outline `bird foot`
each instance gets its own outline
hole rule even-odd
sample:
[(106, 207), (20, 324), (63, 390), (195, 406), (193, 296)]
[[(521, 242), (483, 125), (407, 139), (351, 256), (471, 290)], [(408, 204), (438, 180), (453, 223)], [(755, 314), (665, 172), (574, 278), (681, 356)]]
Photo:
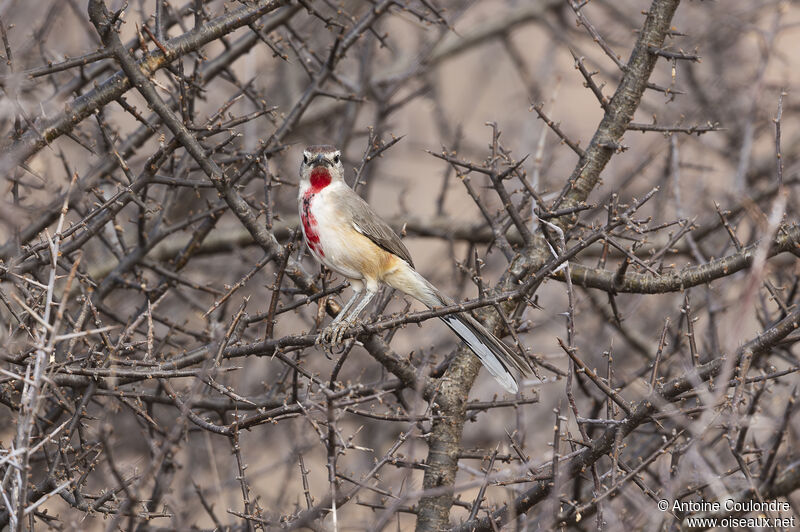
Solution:
[(341, 322), (337, 324), (332, 324), (319, 333), (315, 342), (316, 345), (321, 345), (329, 348), (333, 348), (342, 343), (343, 336), (351, 324), (347, 322)]

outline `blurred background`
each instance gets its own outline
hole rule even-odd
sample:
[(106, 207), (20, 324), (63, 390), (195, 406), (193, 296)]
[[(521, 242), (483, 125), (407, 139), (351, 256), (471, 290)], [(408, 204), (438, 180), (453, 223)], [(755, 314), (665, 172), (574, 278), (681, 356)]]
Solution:
[[(541, 233), (523, 179), (547, 206), (557, 201), (605, 113), (577, 63), (608, 101), (614, 94), (651, 2), (634, 0), (280, 2), (247, 24), (235, 20), (256, 2), (105, 0), (121, 21), (119, 37), (135, 58), (184, 45), (180, 55), (149, 74), (161, 97), (203, 146), (281, 254), (267, 253), (226, 199), (136, 90), (119, 90), (124, 76), (87, 15), (87, 0), (0, 1), (5, 63), (2, 68), (3, 194), (0, 198), (0, 458), (3, 476), (3, 524), (72, 530), (293, 528), (367, 530), (415, 527), (433, 416), (428, 395), (411, 388), (360, 344), (329, 355), (307, 338), (329, 322), (325, 309), (348, 300), (351, 291), (310, 257), (297, 231), (297, 174), (305, 145), (330, 143), (342, 149), (347, 180), (401, 234), (419, 272), (456, 300), (473, 299), (502, 279), (510, 262), (480, 207), (504, 229), (515, 254), (522, 245), (488, 176), (435, 156), (444, 153), (479, 167), (521, 165), (506, 186), (534, 232)], [(599, 241), (577, 254), (574, 262), (615, 272), (626, 259), (634, 272), (665, 274), (731, 254), (797, 222), (799, 57), (800, 10), (793, 1), (681, 2), (656, 68), (633, 121), (567, 236), (578, 240), (607, 222), (610, 205), (627, 205), (659, 188), (634, 217), (647, 231), (620, 230), (624, 251)], [(660, 294), (613, 294), (575, 286), (574, 345), (585, 363), (604, 378), (611, 353), (614, 383), (630, 403), (647, 396), (654, 364), (665, 381), (722, 354), (730, 355), (786, 314), (797, 294), (797, 258), (785, 253), (767, 261), (758, 275), (742, 271), (691, 289)], [(548, 279), (511, 319), (520, 348), (540, 365), (514, 398), (483, 369), (470, 392), (451, 522), (483, 516), (516, 498), (553, 459), (554, 408), (563, 415), (561, 456), (581, 448), (582, 437), (565, 395), (569, 359), (556, 339), (567, 339), (568, 292), (564, 281)], [(687, 430), (703, 414), (702, 432), (678, 467), (658, 459), (602, 504), (602, 523), (611, 529), (673, 527), (679, 521), (654, 509), (653, 493), (663, 489), (675, 494), (715, 481), (718, 493), (743, 488), (743, 474), (723, 475), (738, 462), (718, 449), (734, 421), (722, 414), (734, 391), (707, 405), (690, 398), (675, 406), (686, 418), (640, 428), (623, 452), (632, 468), (657, 448), (669, 430)], [(744, 388), (749, 433), (744, 440), (758, 463), (779, 433), (778, 463), (791, 463), (798, 432), (787, 408), (799, 363), (791, 338), (753, 366), (753, 374), (787, 373)], [(440, 378), (459, 342), (438, 319), (383, 329), (379, 335), (392, 356), (420, 374)], [(582, 375), (573, 386), (583, 418), (605, 417), (605, 423), (588, 424), (591, 438), (624, 416)], [(386, 292), (362, 317), (369, 322), (424, 309), (417, 302)], [(562, 503), (593, 499), (589, 473), (562, 492)], [(549, 528), (553, 512), (538, 505), (518, 526)], [(333, 460), (338, 493), (355, 493), (334, 515), (329, 511)], [(595, 506), (569, 527), (597, 527)], [(210, 36), (210, 22), (227, 17), (228, 28)]]

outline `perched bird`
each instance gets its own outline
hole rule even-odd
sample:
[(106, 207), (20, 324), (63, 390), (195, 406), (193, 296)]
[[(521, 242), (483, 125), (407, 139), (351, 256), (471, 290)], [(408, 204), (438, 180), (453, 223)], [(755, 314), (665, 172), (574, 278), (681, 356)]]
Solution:
[[(394, 231), (372, 208), (345, 183), (340, 151), (330, 145), (318, 145), (305, 148), (300, 171), (299, 210), (305, 242), (314, 258), (349, 281), (354, 291), (353, 297), (347, 302), (333, 321), (317, 338), (317, 342), (332, 345), (340, 343), (345, 330), (357, 320), (358, 316), (375, 295), (382, 282), (418, 300), (430, 308), (454, 304), (415, 270), (409, 252)], [(514, 371), (525, 374), (532, 370), (527, 360), (511, 349), (467, 313), (448, 314), (441, 318), (469, 347), (504, 388), (513, 393), (519, 391)]]

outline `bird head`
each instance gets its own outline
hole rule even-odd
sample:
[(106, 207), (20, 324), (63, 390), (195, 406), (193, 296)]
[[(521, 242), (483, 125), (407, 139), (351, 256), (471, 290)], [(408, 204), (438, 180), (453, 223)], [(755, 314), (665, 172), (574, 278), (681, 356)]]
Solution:
[(333, 146), (327, 145), (316, 145), (307, 147), (303, 153), (303, 159), (300, 170), (301, 188), (309, 186), (313, 189), (320, 190), (335, 181), (343, 181), (343, 165), (341, 159), (341, 152)]

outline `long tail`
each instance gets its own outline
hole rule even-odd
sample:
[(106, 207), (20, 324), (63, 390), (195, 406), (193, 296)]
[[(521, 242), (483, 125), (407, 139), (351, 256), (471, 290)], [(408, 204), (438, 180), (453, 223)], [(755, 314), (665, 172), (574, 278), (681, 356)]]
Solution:
[[(517, 393), (518, 385), (512, 369), (524, 375), (533, 372), (528, 361), (510, 348), (467, 313), (445, 315), (440, 318), (454, 333), (462, 339), (481, 361), (486, 368), (505, 389), (512, 393)], [(384, 278), (386, 283), (420, 301), (430, 308), (455, 304), (452, 300), (440, 292), (410, 266), (404, 265)]]

